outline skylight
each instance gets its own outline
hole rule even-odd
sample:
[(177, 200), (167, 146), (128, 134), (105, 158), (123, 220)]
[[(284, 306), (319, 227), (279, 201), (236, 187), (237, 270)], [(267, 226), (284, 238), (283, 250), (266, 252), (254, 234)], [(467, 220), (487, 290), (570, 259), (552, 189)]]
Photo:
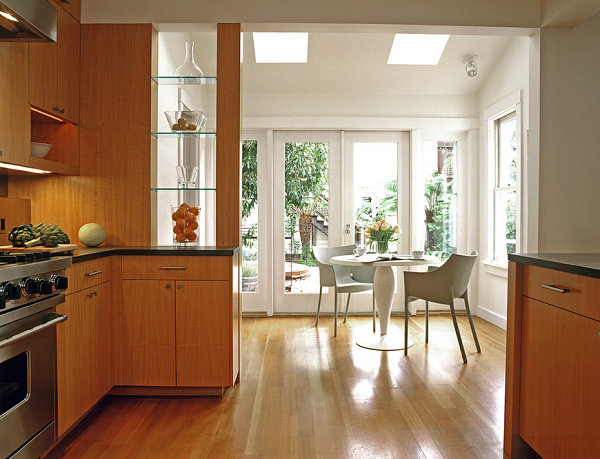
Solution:
[(393, 43), (388, 60), (387, 64), (420, 65), (437, 65), (449, 39), (449, 35), (435, 34), (395, 34)]
[(307, 63), (308, 53), (308, 33), (296, 33), (254, 32), (253, 37), (256, 63)]

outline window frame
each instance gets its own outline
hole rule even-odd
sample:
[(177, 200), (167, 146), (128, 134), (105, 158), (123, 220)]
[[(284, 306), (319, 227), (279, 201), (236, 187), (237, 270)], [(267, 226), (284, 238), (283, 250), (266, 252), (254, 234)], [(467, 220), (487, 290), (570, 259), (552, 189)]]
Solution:
[[(522, 178), (522, 165), (523, 161), (522, 152), (523, 148), (522, 127), (522, 92), (519, 91), (500, 101), (487, 109), (484, 116), (487, 121), (488, 129), (488, 197), (487, 201), (488, 213), (488, 238), (486, 264), (494, 268), (508, 269), (508, 260), (498, 259), (496, 251), (498, 231), (498, 226), (496, 217), (500, 194), (510, 191), (516, 193), (516, 209), (515, 213), (516, 219), (516, 252), (520, 252), (522, 240), (522, 213), (523, 209), (522, 196), (523, 183)], [(500, 169), (499, 126), (502, 121), (508, 119), (513, 116), (515, 117), (517, 143), (516, 147), (517, 163), (516, 187), (500, 186)], [(497, 270), (492, 269), (492, 274), (498, 274)]]

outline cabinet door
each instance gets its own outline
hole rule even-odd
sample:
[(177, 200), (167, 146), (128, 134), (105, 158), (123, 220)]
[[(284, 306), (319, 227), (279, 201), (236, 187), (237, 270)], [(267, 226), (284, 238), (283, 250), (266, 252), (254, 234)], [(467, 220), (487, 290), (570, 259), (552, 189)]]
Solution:
[[(30, 104), (49, 112), (58, 114), (57, 81), (57, 70), (58, 64), (57, 43), (29, 43), (29, 100)], [(60, 39), (60, 22), (58, 25), (58, 39)]]
[(91, 401), (93, 405), (104, 396), (113, 386), (112, 379), (112, 314), (111, 301), (112, 291), (110, 283), (103, 283), (91, 289), (90, 293), (94, 293), (92, 297), (90, 314), (91, 320), (91, 331), (90, 335), (91, 341), (91, 355), (90, 359), (91, 363), (91, 372), (90, 376), (91, 386)]
[(57, 307), (57, 312), (67, 315), (68, 319), (57, 326), (57, 384), (58, 406), (58, 434), (61, 435), (75, 423), (91, 406), (90, 387), (90, 314), (91, 298), (86, 296), (87, 290), (78, 293), (66, 296), (65, 303)]
[(57, 88), (58, 93), (57, 102), (60, 109), (60, 116), (65, 118), (75, 123), (79, 123), (79, 92), (80, 70), (80, 24), (71, 15), (61, 8), (58, 8), (58, 49), (57, 58), (58, 62), (57, 71)]
[(229, 386), (229, 373), (231, 357), (230, 352), (231, 315), (229, 301), (229, 283), (224, 281), (178, 281), (176, 293), (177, 361), (177, 386)]
[(543, 457), (600, 457), (600, 390), (598, 384), (600, 377), (600, 322), (561, 309), (529, 298), (523, 298), (521, 372), (520, 427), (521, 437)]
[(175, 386), (176, 381), (175, 370), (175, 297), (173, 281), (150, 280), (123, 280), (122, 285), (123, 294), (122, 365), (123, 384), (128, 385), (155, 386)]
[(0, 162), (5, 162), (22, 165), (28, 165), (30, 153), (30, 114), (27, 95), (28, 91), (28, 84), (26, 79), (28, 62), (28, 51), (27, 44), (21, 43), (8, 43), (0, 43)]

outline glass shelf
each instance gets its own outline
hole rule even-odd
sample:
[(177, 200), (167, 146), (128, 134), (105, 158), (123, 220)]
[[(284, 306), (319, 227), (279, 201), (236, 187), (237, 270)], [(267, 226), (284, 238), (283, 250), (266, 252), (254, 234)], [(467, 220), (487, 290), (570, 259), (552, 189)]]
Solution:
[(215, 85), (217, 81), (217, 77), (215, 76), (152, 76), (152, 81), (157, 84), (162, 85)]
[(216, 136), (216, 132), (183, 132), (185, 131), (179, 132), (166, 131), (164, 132), (150, 132), (153, 137), (169, 138), (192, 137), (208, 138)]
[(185, 187), (187, 188), (179, 187), (151, 187), (152, 192), (153, 191), (216, 191), (216, 188), (212, 187)]

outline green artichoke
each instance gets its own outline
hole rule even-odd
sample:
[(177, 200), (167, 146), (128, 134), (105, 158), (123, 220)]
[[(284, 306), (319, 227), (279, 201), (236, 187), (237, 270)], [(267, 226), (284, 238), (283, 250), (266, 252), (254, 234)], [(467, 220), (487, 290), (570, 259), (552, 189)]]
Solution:
[(46, 247), (55, 247), (59, 244), (67, 244), (71, 242), (68, 236), (61, 228), (56, 225), (47, 225), (40, 223), (30, 228), (36, 238), (25, 243), (25, 247), (32, 247), (38, 245), (43, 245)]
[(21, 225), (13, 227), (9, 233), (8, 238), (14, 247), (22, 247), (26, 246), (26, 243), (34, 239), (35, 239), (35, 235), (30, 225)]

